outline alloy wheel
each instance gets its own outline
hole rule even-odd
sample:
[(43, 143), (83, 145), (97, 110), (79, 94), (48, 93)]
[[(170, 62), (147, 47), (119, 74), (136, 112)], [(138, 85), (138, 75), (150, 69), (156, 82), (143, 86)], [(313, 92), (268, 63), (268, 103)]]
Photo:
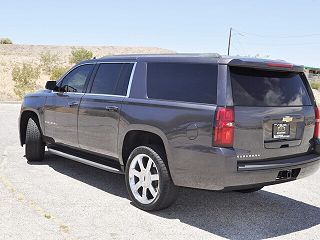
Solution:
[(152, 158), (145, 154), (139, 154), (135, 156), (130, 165), (129, 172), (129, 182), (130, 188), (136, 200), (143, 204), (149, 204), (155, 200), (159, 193), (159, 173), (157, 167)]

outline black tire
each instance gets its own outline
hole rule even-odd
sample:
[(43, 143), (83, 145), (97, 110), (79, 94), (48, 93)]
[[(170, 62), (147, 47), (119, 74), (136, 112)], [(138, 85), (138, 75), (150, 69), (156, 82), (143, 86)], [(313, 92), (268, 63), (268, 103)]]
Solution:
[[(131, 153), (129, 157), (126, 165), (125, 174), (126, 185), (129, 196), (135, 206), (145, 211), (155, 211), (163, 209), (168, 207), (173, 204), (177, 197), (177, 187), (173, 183), (167, 167), (165, 163), (165, 155), (162, 149), (155, 145), (151, 145), (149, 146), (140, 146), (134, 149)], [(130, 187), (129, 171), (130, 165), (135, 157), (140, 154), (144, 154), (151, 158), (155, 164), (158, 171), (159, 178), (158, 185), (158, 194), (151, 203), (145, 204), (138, 201), (135, 197)]]
[(236, 190), (236, 192), (245, 193), (250, 193), (258, 191), (262, 189), (263, 187), (264, 186), (260, 187), (250, 188), (246, 189)]
[(43, 143), (42, 136), (39, 126), (33, 118), (30, 118), (28, 121), (26, 132), (25, 150), (25, 154), (28, 161), (32, 162), (41, 161), (44, 159), (45, 148), (45, 144)]

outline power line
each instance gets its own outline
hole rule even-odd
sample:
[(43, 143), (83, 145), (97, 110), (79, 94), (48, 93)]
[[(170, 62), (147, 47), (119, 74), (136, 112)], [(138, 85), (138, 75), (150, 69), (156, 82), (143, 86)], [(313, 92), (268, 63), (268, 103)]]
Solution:
[(246, 55), (246, 52), (244, 50), (245, 48), (240, 39), (235, 33), (233, 36), (233, 43), (232, 47), (236, 49), (238, 52), (238, 54), (242, 55)]
[[(282, 43), (280, 40), (276, 42), (265, 41), (261, 42), (262, 41), (257, 41), (257, 39), (252, 39), (252, 37), (248, 35), (248, 33), (232, 28), (231, 30), (231, 34), (233, 42), (237, 42), (235, 40), (241, 44), (242, 45), (242, 42), (247, 44), (246, 45), (262, 47), (269, 48), (278, 47), (282, 47), (303, 46), (307, 46), (309, 45), (318, 46), (320, 45), (320, 41), (314, 42), (304, 42), (306, 41), (300, 42), (287, 42), (287, 40), (283, 40)], [(318, 34), (316, 34), (310, 34), (307, 36), (316, 35)], [(242, 47), (242, 49), (246, 49), (243, 46)], [(302, 36), (306, 36), (308, 35), (299, 35)], [(264, 35), (258, 35), (262, 37)], [(253, 35), (257, 35), (258, 34), (251, 34)], [(283, 34), (282, 37), (284, 37)], [(232, 46), (234, 45), (233, 43)]]
[[(228, 46), (227, 55), (229, 56), (230, 55), (231, 41), (232, 36), (234, 36), (233, 28), (231, 26), (230, 28), (228, 42)], [(235, 45), (232, 46), (235, 47)]]
[(233, 28), (232, 30), (238, 34), (242, 36), (246, 36), (247, 35), (262, 38), (301, 38), (314, 37), (319, 36), (320, 38), (320, 33), (300, 34), (302, 35), (289, 35), (277, 34), (277, 36), (271, 35), (264, 35), (260, 34), (252, 33), (241, 31), (238, 30)]
[[(244, 55), (242, 54), (243, 52), (239, 44), (235, 41), (234, 40), (236, 39), (233, 39), (233, 46), (232, 44), (233, 49), (235, 49), (237, 54), (240, 55)], [(234, 53), (233, 55), (235, 55)]]
[[(297, 41), (293, 42), (288, 38), (298, 38), (316, 36), (320, 36), (320, 34), (316, 33), (312, 34), (297, 35), (293, 36), (286, 35), (271, 36), (269, 35), (251, 34), (247, 32), (240, 31), (234, 28), (230, 28), (228, 42), (228, 54), (229, 56), (231, 51), (233, 47), (239, 54), (246, 53), (250, 53), (245, 49), (248, 49), (244, 46), (256, 46), (265, 50), (267, 49), (277, 48), (281, 47), (282, 48), (298, 46), (309, 46), (311, 45), (316, 46), (320, 46), (320, 41), (315, 42), (311, 41)], [(270, 38), (264, 41), (251, 37), (256, 36), (263, 38)], [(272, 39), (279, 38), (278, 41), (272, 40), (271, 41), (271, 37)], [(307, 39), (310, 40), (312, 39)]]

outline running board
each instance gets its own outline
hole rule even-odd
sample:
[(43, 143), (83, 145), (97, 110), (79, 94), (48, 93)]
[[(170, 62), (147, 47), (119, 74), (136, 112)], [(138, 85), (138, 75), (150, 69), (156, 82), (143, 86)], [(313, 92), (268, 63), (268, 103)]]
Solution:
[(69, 154), (56, 150), (49, 148), (48, 147), (48, 151), (53, 154), (78, 162), (94, 167), (99, 168), (99, 169), (114, 173), (123, 174), (124, 174), (123, 172), (118, 169), (111, 167), (98, 163), (82, 158)]

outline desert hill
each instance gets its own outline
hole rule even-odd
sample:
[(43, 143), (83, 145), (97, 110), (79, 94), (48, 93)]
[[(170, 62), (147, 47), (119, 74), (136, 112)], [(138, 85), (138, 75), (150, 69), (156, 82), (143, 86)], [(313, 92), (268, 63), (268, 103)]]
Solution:
[[(0, 44), (0, 101), (14, 100), (18, 100), (13, 91), (14, 85), (11, 73), (14, 66), (19, 66), (24, 63), (28, 63), (34, 66), (39, 66), (41, 57), (41, 54), (48, 52), (51, 54), (58, 54), (61, 66), (69, 66), (69, 57), (73, 48), (83, 48), (92, 52), (94, 56), (98, 58), (107, 55), (141, 53), (171, 53), (172, 51), (165, 49), (153, 47), (131, 47), (109, 46), (65, 46), (43, 45), (27, 45), (5, 44)], [(41, 71), (40, 78), (36, 81), (41, 87), (49, 78), (49, 76), (42, 72)]]

